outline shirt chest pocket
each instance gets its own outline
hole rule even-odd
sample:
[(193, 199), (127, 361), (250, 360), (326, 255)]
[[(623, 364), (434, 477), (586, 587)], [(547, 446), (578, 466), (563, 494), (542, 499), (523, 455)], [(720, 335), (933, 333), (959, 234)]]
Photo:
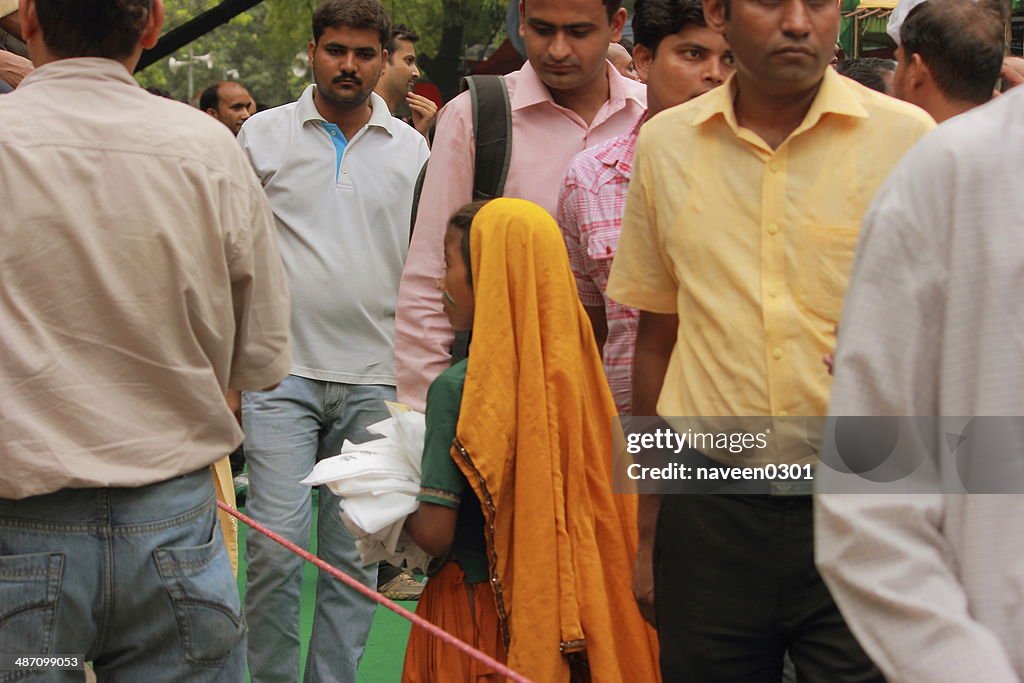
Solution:
[(848, 285), (859, 233), (859, 227), (805, 224), (801, 231), (797, 260), (799, 290), (798, 298), (805, 308), (814, 315), (827, 321), (838, 322), (844, 298)]
[(592, 230), (588, 236), (586, 248), (588, 259), (595, 262), (605, 262), (601, 265), (609, 267), (617, 249), (619, 238), (619, 227), (618, 223), (613, 227), (597, 228)]

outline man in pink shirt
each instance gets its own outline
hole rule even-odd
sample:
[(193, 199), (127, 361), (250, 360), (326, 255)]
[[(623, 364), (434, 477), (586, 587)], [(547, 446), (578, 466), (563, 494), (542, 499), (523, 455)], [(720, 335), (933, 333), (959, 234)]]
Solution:
[[(525, 42), (528, 64), (507, 78), (512, 115), (512, 154), (504, 195), (535, 201), (554, 215), (565, 170), (576, 153), (628, 132), (635, 126), (647, 106), (644, 85), (621, 76), (605, 59), (609, 43), (619, 38), (627, 16), (619, 0), (520, 0), (520, 34)], [(436, 283), (443, 273), (443, 237), (448, 218), (456, 209), (472, 200), (474, 168), (473, 124), (469, 96), (465, 94), (454, 99), (439, 113), (431, 160), (426, 176), (414, 234), (402, 279), (396, 319), (396, 360), (399, 399), (422, 411), (428, 383), (448, 365), (453, 334), (442, 308)]]
[[(570, 163), (562, 189), (556, 217), (565, 239), (580, 298), (592, 322), (601, 351), (606, 375), (620, 415), (631, 415), (632, 370), (639, 312), (609, 299), (605, 293), (618, 241), (641, 120), (629, 133), (580, 153)], [(734, 70), (734, 60), (724, 36), (708, 28), (705, 22), (701, 0), (647, 0), (638, 4), (632, 22), (635, 36), (634, 61), (641, 80), (647, 84), (649, 109), (645, 120), (669, 108), (690, 100), (720, 85)]]

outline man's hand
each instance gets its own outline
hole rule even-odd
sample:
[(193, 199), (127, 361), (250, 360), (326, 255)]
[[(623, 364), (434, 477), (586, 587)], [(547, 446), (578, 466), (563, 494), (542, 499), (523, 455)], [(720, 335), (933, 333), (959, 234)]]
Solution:
[(655, 603), (653, 553), (657, 520), (661, 504), (661, 496), (652, 494), (639, 495), (638, 508), (638, 548), (633, 570), (632, 590), (642, 617), (655, 627)]
[(650, 547), (641, 546), (638, 551), (634, 562), (632, 588), (635, 599), (642, 617), (651, 625), (655, 626), (654, 580), (652, 555)]
[[(827, 366), (828, 372), (831, 376), (833, 374), (834, 358), (835, 349), (833, 351), (824, 355), (822, 359), (823, 363)], [(839, 328), (838, 323), (834, 329), (834, 333), (837, 338), (838, 336)]]
[(240, 426), (242, 422), (241, 413), (241, 392), (237, 390), (228, 388), (226, 395), (226, 400), (229, 408), (236, 418)]
[(1003, 84), (1002, 91), (1005, 92), (1011, 88), (1024, 83), (1024, 58), (1013, 56), (1008, 56), (1004, 60), (1000, 75)]
[(16, 88), (20, 83), (34, 68), (32, 62), (24, 58), (9, 52), (0, 50), (0, 79), (6, 82), (12, 87)]
[(410, 108), (414, 127), (426, 138), (436, 116), (438, 109), (436, 105), (433, 101), (426, 97), (411, 92), (406, 96), (406, 100)]

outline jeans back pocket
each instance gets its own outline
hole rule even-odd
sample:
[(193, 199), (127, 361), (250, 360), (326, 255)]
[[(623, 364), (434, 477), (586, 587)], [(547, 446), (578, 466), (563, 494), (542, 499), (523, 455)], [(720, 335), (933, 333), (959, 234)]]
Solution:
[[(49, 653), (63, 575), (64, 557), (63, 553), (36, 553), (28, 554), (0, 556), (0, 653), (44, 655)], [(34, 672), (26, 671), (0, 671), (0, 682), (6, 683), (27, 677)]]
[(228, 558), (219, 537), (220, 531), (215, 525), (213, 539), (200, 547), (156, 548), (154, 554), (163, 583), (172, 601), (186, 661), (196, 665), (221, 666), (245, 632), (238, 591)]

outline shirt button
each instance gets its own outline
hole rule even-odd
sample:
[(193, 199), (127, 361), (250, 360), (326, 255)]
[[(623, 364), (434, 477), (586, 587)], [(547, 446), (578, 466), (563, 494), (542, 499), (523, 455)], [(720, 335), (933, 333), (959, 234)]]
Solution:
[(773, 223), (769, 225), (767, 229), (769, 234), (773, 235), (777, 234), (779, 229), (777, 224)]
[(780, 348), (775, 348), (773, 351), (773, 357), (778, 360), (782, 359), (783, 357), (783, 350)]
[(347, 175), (348, 172), (347, 169), (342, 169), (342, 174)]
[(338, 133), (334, 130), (331, 130), (330, 133), (331, 136), (336, 136), (337, 134)]
[(776, 162), (772, 162), (769, 167), (771, 172), (774, 173), (778, 172), (779, 168), (779, 164)]
[(778, 289), (775, 287), (771, 287), (768, 292), (770, 297), (773, 298), (777, 297), (779, 293)]

